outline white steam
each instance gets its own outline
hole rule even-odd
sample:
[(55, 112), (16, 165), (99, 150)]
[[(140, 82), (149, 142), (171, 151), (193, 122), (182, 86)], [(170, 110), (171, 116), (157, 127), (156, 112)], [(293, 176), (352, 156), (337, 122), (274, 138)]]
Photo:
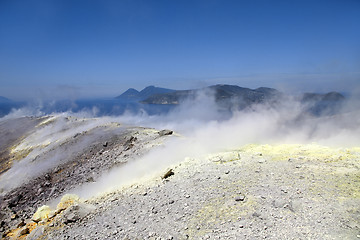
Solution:
[[(75, 139), (76, 134), (88, 132), (100, 126), (104, 126), (110, 122), (107, 118), (89, 119), (77, 119), (72, 117), (68, 117), (67, 114), (60, 114), (47, 119), (37, 126), (35, 131), (24, 139), (15, 147), (11, 151), (11, 155), (17, 156), (26, 155), (22, 160), (13, 161), (12, 167), (0, 176), (0, 185), (2, 191), (7, 191), (22, 184), (23, 182), (38, 176), (49, 170), (67, 162), (77, 155), (81, 151), (77, 151), (84, 148), (90, 144), (97, 138), (97, 134), (88, 134), (85, 138)], [(63, 144), (69, 141), (74, 141), (70, 146), (64, 147)]]
[[(137, 181), (141, 178), (149, 176), (183, 160), (187, 157), (193, 157), (228, 149), (238, 148), (245, 144), (253, 143), (266, 144), (289, 143), (309, 143), (316, 142), (324, 145), (340, 147), (352, 147), (360, 146), (360, 113), (358, 100), (348, 101), (340, 113), (334, 116), (316, 117), (304, 113), (304, 105), (290, 98), (275, 107), (266, 104), (256, 105), (241, 111), (235, 111), (230, 114), (221, 110), (215, 102), (214, 97), (206, 93), (200, 93), (193, 101), (185, 101), (168, 114), (151, 116), (142, 111), (136, 115), (128, 113), (118, 117), (105, 117), (90, 121), (83, 126), (79, 125), (75, 128), (69, 128), (64, 124), (60, 124), (55, 128), (50, 129), (44, 128), (27, 141), (33, 145), (46, 143), (49, 148), (55, 142), (63, 141), (73, 134), (80, 131), (94, 127), (100, 123), (118, 122), (136, 126), (153, 127), (159, 129), (170, 129), (180, 133), (183, 137), (174, 137), (163, 146), (155, 148), (146, 155), (134, 161), (113, 169), (101, 177), (94, 183), (82, 187), (73, 191), (83, 197), (87, 198), (105, 191), (109, 191)], [(30, 157), (16, 164), (5, 174), (1, 175), (1, 184), (4, 184), (4, 179), (8, 182), (13, 181), (25, 167), (29, 169), (24, 172), (28, 175), (37, 169), (37, 165), (32, 165)], [(48, 169), (59, 163), (58, 159), (64, 159), (61, 155), (48, 158), (49, 163), (41, 163), (39, 169)], [(90, 116), (95, 113), (81, 112), (76, 115)]]
[[(146, 126), (161, 129), (166, 128), (174, 130), (189, 138), (202, 143), (202, 145), (219, 148), (230, 148), (249, 143), (307, 143), (316, 142), (335, 146), (337, 145), (347, 147), (360, 145), (360, 107), (360, 101), (349, 101), (345, 104), (339, 114), (332, 116), (315, 117), (304, 112), (304, 109), (308, 107), (291, 98), (287, 98), (284, 102), (280, 103), (274, 107), (266, 104), (262, 104), (254, 105), (242, 111), (233, 111), (231, 115), (220, 110), (216, 104), (213, 97), (206, 94), (201, 94), (193, 101), (185, 101), (177, 108), (166, 115), (149, 116), (145, 114), (137, 115), (125, 114), (117, 119), (117, 121), (130, 124)], [(339, 139), (349, 139), (345, 141)]]
[(237, 148), (249, 143), (268, 144), (297, 143), (315, 143), (338, 147), (349, 147), (360, 146), (360, 111), (353, 111), (353, 106), (341, 114), (335, 116), (319, 117), (305, 116), (303, 110), (303, 106), (294, 100), (290, 100), (274, 108), (267, 105), (257, 105), (247, 110), (234, 112), (230, 118), (226, 119), (218, 115), (220, 110), (216, 107), (214, 99), (206, 95), (199, 95), (195, 101), (187, 101), (169, 114), (164, 116), (148, 116), (143, 113), (139, 115), (125, 115), (115, 120), (136, 125), (150, 126), (160, 129), (173, 129), (182, 134), (185, 138), (172, 139), (165, 146), (154, 149), (147, 155), (125, 165), (114, 169), (108, 173), (104, 174), (97, 182), (73, 191), (82, 197), (87, 198), (105, 191), (110, 191), (131, 184), (136, 183), (139, 179), (148, 177), (155, 173), (166, 170), (167, 167), (182, 161), (187, 157), (197, 157), (207, 154), (225, 150)]

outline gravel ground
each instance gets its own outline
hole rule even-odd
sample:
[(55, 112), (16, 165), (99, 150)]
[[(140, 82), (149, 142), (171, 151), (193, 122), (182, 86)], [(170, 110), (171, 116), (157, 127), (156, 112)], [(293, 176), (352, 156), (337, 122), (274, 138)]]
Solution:
[(147, 180), (118, 191), (86, 202), (97, 208), (87, 216), (74, 222), (43, 228), (44, 239), (356, 239), (360, 238), (359, 149), (332, 149), (314, 145), (285, 145), (279, 146), (249, 145), (234, 151), (225, 152), (196, 159), (188, 159), (173, 168), (174, 175), (162, 180), (160, 175), (151, 180)]

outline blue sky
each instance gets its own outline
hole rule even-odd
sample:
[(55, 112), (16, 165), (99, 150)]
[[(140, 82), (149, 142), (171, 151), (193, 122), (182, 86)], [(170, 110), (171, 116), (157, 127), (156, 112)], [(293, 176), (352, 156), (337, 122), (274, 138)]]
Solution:
[(56, 91), (60, 94), (68, 92), (81, 96), (115, 96), (131, 87), (139, 89), (152, 85), (178, 89), (195, 88), (217, 83), (226, 83), (253, 88), (265, 86), (296, 91), (349, 91), (360, 86), (360, 0), (294, 0), (290, 1), (266, 0), (231, 1), (221, 0), (188, 1), (152, 0), (125, 0), (121, 1), (103, 0), (0, 0), (0, 95), (12, 98), (32, 97), (36, 94)]

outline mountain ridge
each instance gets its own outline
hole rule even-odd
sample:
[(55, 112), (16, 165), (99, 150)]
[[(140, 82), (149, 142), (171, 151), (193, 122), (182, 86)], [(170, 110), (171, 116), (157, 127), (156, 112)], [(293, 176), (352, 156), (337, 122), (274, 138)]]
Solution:
[(133, 88), (130, 88), (120, 95), (115, 98), (119, 99), (136, 100), (141, 101), (148, 98), (153, 95), (157, 94), (161, 94), (168, 93), (176, 91), (177, 90), (168, 89), (166, 88), (156, 87), (152, 85), (151, 86), (145, 87), (143, 90), (139, 91)]
[(235, 85), (219, 84), (199, 89), (184, 90), (180, 90), (168, 93), (160, 94), (155, 94), (145, 99), (140, 103), (149, 104), (178, 104), (182, 101), (188, 98), (195, 99), (196, 95), (202, 92), (209, 96), (214, 95), (216, 102), (224, 104), (229, 101), (236, 100), (245, 104), (256, 103), (262, 102), (266, 100), (270, 100), (277, 96), (281, 97), (282, 93), (276, 89), (270, 88), (262, 87), (255, 89), (246, 88)]
[(137, 101), (142, 104), (155, 105), (162, 105), (175, 106), (185, 101), (197, 101), (202, 96), (208, 97), (210, 102), (213, 98), (218, 108), (225, 111), (240, 110), (248, 108), (255, 104), (267, 104), (270, 106), (274, 106), (279, 103), (287, 101), (291, 99), (295, 99), (302, 103), (306, 112), (315, 115), (329, 114), (332, 115), (339, 111), (345, 98), (341, 93), (333, 91), (326, 93), (304, 93), (297, 97), (280, 91), (274, 88), (266, 87), (260, 87), (252, 89), (235, 85), (223, 84), (217, 84), (197, 89), (179, 90), (175, 90), (160, 88), (152, 86), (147, 87), (139, 92), (134, 89), (129, 89), (120, 96), (124, 99), (133, 100)]
[[(276, 98), (280, 98), (288, 94), (282, 92), (274, 88), (266, 87), (259, 87), (254, 89), (227, 84), (218, 84), (196, 89), (178, 90), (156, 87), (152, 85), (144, 88), (143, 90), (139, 91), (133, 88), (130, 88), (120, 95), (116, 97), (118, 99), (135, 100), (144, 104), (161, 104), (176, 105), (187, 98), (194, 99), (201, 91), (208, 95), (214, 94), (216, 102), (233, 99), (241, 100), (248, 103), (252, 102), (255, 103), (259, 103), (268, 100), (275, 100)], [(345, 99), (344, 95), (336, 91), (332, 91), (327, 93), (316, 93), (306, 92), (297, 97), (301, 102), (322, 101), (341, 101)]]

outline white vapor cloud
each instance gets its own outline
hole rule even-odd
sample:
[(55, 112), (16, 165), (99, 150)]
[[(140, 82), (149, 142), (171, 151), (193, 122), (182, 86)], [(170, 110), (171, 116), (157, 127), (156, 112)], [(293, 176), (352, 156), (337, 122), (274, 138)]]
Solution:
[(289, 99), (275, 108), (267, 105), (256, 105), (243, 111), (235, 111), (231, 117), (224, 118), (219, 115), (219, 110), (216, 105), (213, 97), (201, 92), (194, 101), (185, 101), (176, 109), (167, 115), (163, 116), (149, 116), (145, 114), (137, 115), (125, 115), (113, 120), (119, 121), (123, 123), (153, 127), (160, 129), (167, 128), (179, 132), (184, 137), (174, 138), (163, 146), (154, 149), (144, 156), (123, 166), (113, 169), (109, 173), (105, 173), (97, 182), (73, 191), (82, 197), (87, 198), (98, 194), (104, 191), (110, 191), (136, 182), (143, 177), (148, 177), (157, 172), (163, 171), (169, 166), (179, 163), (187, 157), (196, 157), (220, 151), (238, 148), (246, 144), (255, 143), (259, 144), (308, 143), (316, 142), (320, 144), (337, 147), (352, 147), (360, 145), (360, 111), (353, 110), (355, 102), (349, 102), (349, 106), (345, 106), (342, 114), (334, 116), (320, 117), (306, 116), (303, 112), (304, 106), (295, 100)]
[[(103, 191), (116, 189), (125, 185), (133, 183), (144, 177), (149, 176), (183, 160), (187, 157), (195, 157), (219, 151), (237, 148), (249, 143), (268, 144), (297, 143), (310, 143), (315, 142), (325, 145), (339, 147), (353, 147), (360, 146), (360, 111), (358, 107), (360, 102), (358, 98), (354, 98), (346, 102), (338, 114), (317, 117), (304, 113), (306, 106), (293, 98), (288, 97), (282, 102), (276, 105), (262, 104), (253, 105), (243, 110), (235, 110), (231, 113), (225, 112), (216, 104), (213, 94), (208, 92), (201, 92), (192, 100), (185, 100), (176, 108), (164, 115), (149, 115), (142, 110), (137, 114), (126, 113), (117, 117), (103, 117), (92, 120), (83, 126), (79, 125), (73, 128), (59, 122), (56, 126), (50, 129), (43, 128), (26, 141), (34, 145), (43, 144), (45, 140), (49, 147), (56, 141), (60, 142), (78, 132), (98, 126), (99, 122), (103, 124), (113, 122), (136, 126), (152, 127), (158, 129), (170, 129), (176, 131), (182, 137), (173, 137), (162, 146), (153, 149), (148, 154), (108, 172), (91, 184), (83, 186), (73, 191), (83, 197), (87, 198), (98, 194)], [(33, 156), (29, 156), (13, 166), (2, 178), (12, 181), (9, 177), (15, 178), (19, 175), (19, 171), (25, 167), (29, 169), (25, 175), (31, 174), (38, 166), (30, 164)], [(47, 162), (43, 162), (40, 168), (44, 171), (59, 164), (64, 157), (60, 155), (49, 156)], [(76, 113), (78, 117), (82, 115), (88, 117), (97, 113), (95, 108), (93, 111)]]

